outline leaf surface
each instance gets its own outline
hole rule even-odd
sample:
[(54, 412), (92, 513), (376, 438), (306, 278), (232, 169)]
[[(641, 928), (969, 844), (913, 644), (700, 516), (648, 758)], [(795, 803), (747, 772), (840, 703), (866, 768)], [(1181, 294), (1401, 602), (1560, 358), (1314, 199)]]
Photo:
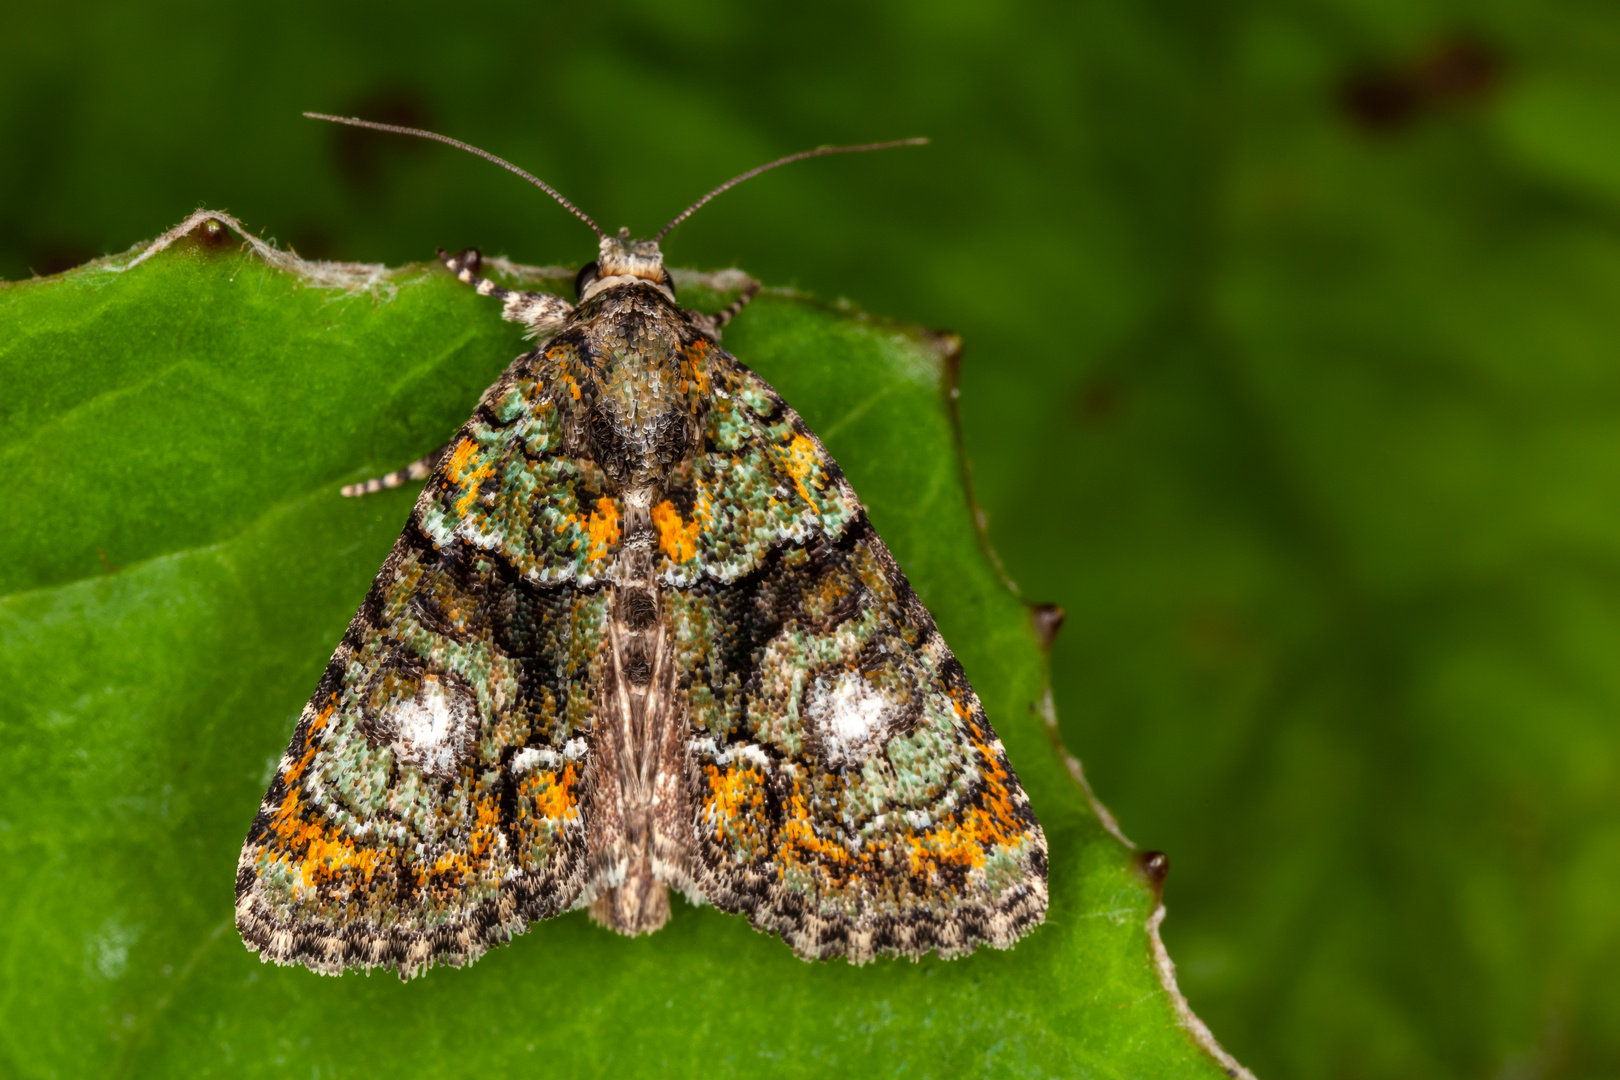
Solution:
[[(1045, 694), (1045, 664), (1024, 604), (1005, 588), (975, 535), (952, 430), (939, 338), (788, 293), (763, 294), (728, 330), (727, 347), (769, 378), (825, 439), (972, 678), (1042, 821), (1052, 849), (1049, 922), (1014, 949), (953, 961), (806, 964), (738, 918), (681, 903), (663, 932), (627, 941), (591, 925), (581, 911), (539, 924), (466, 970), (437, 969), (415, 983), (262, 965), (236, 938), (232, 904), (236, 852), (301, 706), (407, 515), (417, 486), (354, 501), (337, 496), (339, 485), (398, 467), (444, 441), (523, 343), (494, 307), (434, 265), (312, 284), (306, 272), (202, 223), (138, 265), (113, 260), (0, 290), (0, 378), (10, 389), (0, 415), (0, 462), (9, 519), (0, 560), (0, 677), (17, 690), (0, 726), (0, 854), (8, 869), (0, 883), (0, 1061), (9, 1075), (505, 1075), (520, 1071), (632, 1075), (1221, 1075), (1221, 1068), (1189, 1035), (1155, 969), (1149, 925), (1158, 897), (1131, 850), (1102, 827), (1055, 753), (1035, 707)], [(697, 279), (683, 301), (722, 303)]]

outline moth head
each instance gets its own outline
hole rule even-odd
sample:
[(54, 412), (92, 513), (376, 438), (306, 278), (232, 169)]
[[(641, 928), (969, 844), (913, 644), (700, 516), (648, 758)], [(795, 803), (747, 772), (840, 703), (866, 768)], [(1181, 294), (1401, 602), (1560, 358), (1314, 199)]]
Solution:
[(581, 303), (609, 288), (641, 281), (649, 283), (665, 294), (673, 302), (675, 298), (673, 279), (665, 268), (658, 240), (632, 240), (627, 229), (621, 229), (616, 236), (601, 236), (598, 259), (581, 270), (576, 280), (576, 292)]

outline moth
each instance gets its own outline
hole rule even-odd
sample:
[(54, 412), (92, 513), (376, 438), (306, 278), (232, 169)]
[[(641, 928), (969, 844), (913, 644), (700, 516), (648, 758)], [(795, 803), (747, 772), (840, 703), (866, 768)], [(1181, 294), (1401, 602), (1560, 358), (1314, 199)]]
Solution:
[(711, 191), (648, 241), (610, 234), (545, 184), (495, 155), (430, 132), (309, 113), (321, 119), (436, 139), (481, 155), (536, 183), (597, 232), (598, 255), (576, 278), (577, 305), (543, 292), (510, 291), (482, 277), (478, 251), (439, 256), (454, 276), (497, 302), (537, 343), (508, 367), (443, 451), (346, 495), (427, 479), (406, 525), (306, 705), (242, 848), (235, 885), (237, 929), (260, 958), (335, 975), (351, 967), (391, 969), (407, 980), (434, 964), (465, 965), (539, 920), (582, 907), (600, 925), (629, 936), (657, 931), (670, 916), (669, 890), (747, 919), (806, 959), (969, 954), (981, 943), (1005, 949), (1045, 918), (1046, 839), (972, 687), (823, 443), (765, 381), (720, 347), (720, 331), (754, 292), (713, 316), (680, 307), (659, 247), (664, 235), (715, 195), (765, 169), (818, 154), (880, 147), (829, 147), (769, 163)]

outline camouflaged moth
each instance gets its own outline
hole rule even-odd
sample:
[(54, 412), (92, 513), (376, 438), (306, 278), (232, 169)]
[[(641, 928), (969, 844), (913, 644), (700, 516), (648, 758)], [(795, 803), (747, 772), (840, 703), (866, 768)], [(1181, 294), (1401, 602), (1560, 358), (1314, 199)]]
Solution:
[(407, 979), (435, 963), (467, 964), (537, 920), (584, 906), (597, 923), (631, 936), (658, 930), (670, 916), (668, 889), (748, 919), (807, 959), (968, 954), (981, 943), (1005, 949), (1045, 917), (1046, 840), (973, 689), (822, 442), (766, 383), (719, 346), (720, 329), (753, 295), (712, 317), (679, 306), (658, 242), (697, 207), (744, 178), (803, 156), (878, 147), (826, 148), (774, 162), (715, 189), (649, 241), (607, 235), (568, 201), (517, 167), (441, 135), (333, 117), (318, 117), (438, 139), (487, 157), (538, 184), (598, 233), (599, 257), (578, 273), (576, 306), (548, 293), (509, 291), (481, 277), (477, 251), (440, 256), (446, 266), (538, 339), (485, 393), (472, 417), (439, 453), (345, 495), (427, 479), (407, 524), (307, 703), (243, 846), (236, 881), (236, 925), (260, 958), (336, 975), (349, 967), (387, 967)]

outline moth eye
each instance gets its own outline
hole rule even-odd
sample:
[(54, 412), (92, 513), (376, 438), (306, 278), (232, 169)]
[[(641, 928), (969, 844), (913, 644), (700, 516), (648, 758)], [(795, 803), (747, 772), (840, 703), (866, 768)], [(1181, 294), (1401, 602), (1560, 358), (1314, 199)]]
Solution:
[(599, 277), (599, 262), (593, 261), (582, 267), (575, 279), (576, 299), (581, 298), (585, 289)]
[(662, 269), (662, 283), (669, 291), (672, 297), (676, 296), (675, 284), (672, 275), (668, 269)]

